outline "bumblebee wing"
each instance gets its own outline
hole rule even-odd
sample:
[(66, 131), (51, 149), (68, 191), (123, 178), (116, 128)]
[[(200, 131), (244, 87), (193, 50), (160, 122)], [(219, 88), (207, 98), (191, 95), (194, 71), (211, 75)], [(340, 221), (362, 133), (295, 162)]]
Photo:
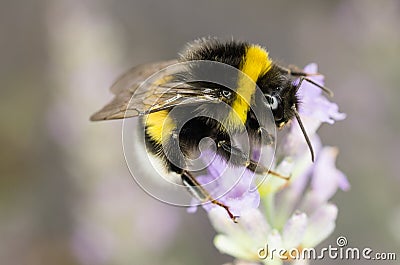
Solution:
[(111, 87), (110, 90), (113, 94), (117, 95), (124, 91), (129, 90), (133, 92), (147, 79), (154, 74), (163, 69), (174, 64), (178, 63), (178, 60), (170, 60), (166, 61), (142, 64), (134, 67), (130, 69), (124, 74), (119, 77), (114, 83)]
[(173, 67), (167, 67), (177, 63), (175, 60), (168, 61), (141, 65), (133, 68), (119, 78), (110, 89), (115, 96), (114, 99), (100, 110), (91, 116), (89, 120), (96, 121), (101, 120), (122, 119), (142, 115), (174, 107), (175, 106), (185, 104), (191, 104), (201, 102), (220, 102), (215, 90), (207, 88), (200, 88), (184, 83), (175, 81), (174, 74), (180, 73), (186, 70), (185, 66), (178, 65)]
[[(137, 91), (144, 81), (159, 71), (173, 64), (177, 63), (177, 60), (166, 61), (144, 64), (134, 67), (118, 78), (111, 87), (111, 91), (115, 96), (112, 101), (90, 117), (90, 120), (95, 121), (101, 120), (118, 119), (129, 117), (137, 116), (148, 107), (140, 101), (144, 101), (146, 96), (145, 89), (139, 89), (142, 91)], [(148, 90), (151, 91), (150, 84)]]

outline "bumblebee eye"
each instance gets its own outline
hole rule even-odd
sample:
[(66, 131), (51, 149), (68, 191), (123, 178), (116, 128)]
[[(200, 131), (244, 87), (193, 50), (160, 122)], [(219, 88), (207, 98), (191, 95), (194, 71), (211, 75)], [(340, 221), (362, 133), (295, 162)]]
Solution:
[(272, 96), (266, 95), (266, 97), (268, 104), (271, 108), (272, 110), (276, 110), (278, 108), (279, 104), (279, 103), (278, 99), (274, 96)]
[(231, 91), (227, 90), (222, 90), (222, 93), (223, 97), (227, 98), (228, 99), (231, 97), (232, 93)]

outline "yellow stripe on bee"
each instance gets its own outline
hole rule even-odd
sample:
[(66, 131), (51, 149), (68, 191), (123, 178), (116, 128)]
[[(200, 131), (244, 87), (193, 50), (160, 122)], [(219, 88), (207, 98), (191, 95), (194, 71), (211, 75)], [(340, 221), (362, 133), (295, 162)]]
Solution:
[(237, 128), (239, 120), (244, 124), (247, 118), (247, 114), (250, 108), (251, 99), (256, 90), (256, 85), (255, 83), (261, 75), (263, 75), (270, 70), (272, 63), (268, 56), (268, 52), (263, 48), (257, 45), (253, 45), (247, 48), (247, 49), (240, 68), (241, 72), (238, 79), (236, 92), (237, 96), (235, 100), (232, 105), (232, 109), (230, 113), (225, 122), (225, 126), (229, 128)]
[(145, 122), (146, 131), (149, 135), (151, 139), (155, 141), (157, 143), (161, 144), (169, 138), (169, 136), (175, 128), (176, 127), (175, 123), (169, 115), (168, 116), (169, 112), (168, 110), (164, 110), (160, 111), (148, 114), (146, 119)]

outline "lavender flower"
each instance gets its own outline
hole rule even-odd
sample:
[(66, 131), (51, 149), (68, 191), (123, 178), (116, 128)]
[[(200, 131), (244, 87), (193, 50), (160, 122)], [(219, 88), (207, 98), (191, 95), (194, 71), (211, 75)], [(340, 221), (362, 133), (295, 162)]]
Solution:
[[(238, 259), (237, 264), (248, 262), (271, 264), (282, 264), (282, 259), (266, 255), (265, 259), (260, 259), (259, 250), (267, 245), (269, 249), (285, 248), (286, 249), (312, 247), (316, 246), (330, 235), (334, 229), (338, 208), (328, 201), (338, 189), (349, 190), (349, 184), (344, 174), (335, 167), (335, 161), (338, 151), (335, 147), (329, 147), (323, 146), (316, 132), (322, 123), (332, 124), (336, 121), (344, 119), (346, 115), (339, 112), (336, 104), (331, 102), (324, 96), (319, 88), (304, 81), (298, 92), (302, 103), (299, 108), (300, 115), (315, 150), (316, 156), (315, 164), (311, 162), (309, 152), (297, 122), (293, 121), (288, 133), (279, 144), (276, 153), (276, 158), (272, 170), (292, 177), (289, 181), (271, 177), (258, 185), (256, 191), (251, 192), (253, 174), (247, 171), (243, 174), (241, 178), (220, 200), (231, 207), (233, 212), (240, 215), (240, 221), (236, 224), (231, 221), (224, 210), (210, 204), (202, 205), (208, 213), (211, 222), (218, 233), (214, 241), (215, 246), (222, 252), (230, 255)], [(216, 160), (209, 167), (208, 175), (200, 176), (199, 180), (202, 184), (213, 181), (213, 192), (226, 188), (229, 177), (221, 177), (222, 169), (227, 167), (224, 161)], [(317, 64), (310, 64), (303, 71), (310, 73), (317, 73)], [(315, 76), (311, 78), (316, 82), (323, 84), (323, 76)], [(238, 169), (226, 168), (227, 173), (234, 176)]]
[[(208, 174), (197, 177), (198, 182), (203, 185), (208, 184), (207, 190), (208, 189), (213, 197), (217, 198), (223, 195), (219, 200), (226, 205), (229, 205), (231, 212), (237, 216), (241, 216), (243, 210), (250, 208), (258, 208), (260, 201), (260, 197), (259, 193), (252, 184), (252, 173), (246, 170), (242, 172), (238, 178), (232, 177), (238, 175), (239, 169), (230, 167), (228, 165), (225, 161), (218, 157), (207, 167)], [(206, 203), (201, 206), (207, 211), (209, 211), (216, 206), (210, 203)], [(207, 151), (202, 155), (210, 157), (214, 156), (211, 151)], [(195, 206), (190, 208), (189, 207), (189, 212), (193, 212), (198, 208)], [(194, 199), (193, 199), (193, 204), (199, 203)]]

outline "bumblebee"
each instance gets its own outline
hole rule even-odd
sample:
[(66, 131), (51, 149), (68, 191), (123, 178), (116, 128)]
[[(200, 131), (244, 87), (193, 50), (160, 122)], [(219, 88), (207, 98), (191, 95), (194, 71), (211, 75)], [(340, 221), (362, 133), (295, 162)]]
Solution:
[[(201, 39), (188, 44), (179, 59), (140, 65), (133, 68), (117, 80), (111, 88), (116, 97), (103, 108), (91, 116), (91, 121), (121, 119), (139, 116), (143, 128), (147, 150), (163, 162), (168, 172), (173, 172), (179, 175), (183, 184), (191, 194), (204, 202), (209, 201), (226, 209), (229, 216), (235, 222), (237, 217), (232, 214), (228, 206), (215, 199), (199, 184), (194, 175), (188, 168), (186, 160), (197, 152), (200, 141), (208, 136), (216, 143), (216, 154), (235, 166), (242, 166), (256, 173), (269, 174), (284, 177), (260, 165), (232, 143), (231, 136), (244, 130), (248, 132), (251, 144), (257, 146), (274, 140), (260, 121), (253, 108), (257, 106), (266, 106), (272, 111), (274, 127), (280, 128), (296, 117), (311, 152), (311, 157), (314, 161), (314, 153), (309, 139), (298, 114), (299, 99), (296, 94), (303, 81), (309, 81), (331, 95), (331, 91), (309, 79), (309, 75), (294, 67), (284, 67), (274, 62), (265, 48), (245, 42), (231, 41), (221, 41), (217, 39)], [(223, 64), (237, 70), (240, 74), (228, 74), (218, 71), (214, 71), (212, 67), (206, 71), (199, 64), (204, 61)], [(164, 71), (161, 76), (144, 85), (144, 84), (154, 73), (180, 63), (189, 63), (189, 67), (179, 67), (173, 71)], [(221, 78), (226, 84), (210, 82), (214, 77)], [(295, 84), (296, 79), (300, 80)]]

